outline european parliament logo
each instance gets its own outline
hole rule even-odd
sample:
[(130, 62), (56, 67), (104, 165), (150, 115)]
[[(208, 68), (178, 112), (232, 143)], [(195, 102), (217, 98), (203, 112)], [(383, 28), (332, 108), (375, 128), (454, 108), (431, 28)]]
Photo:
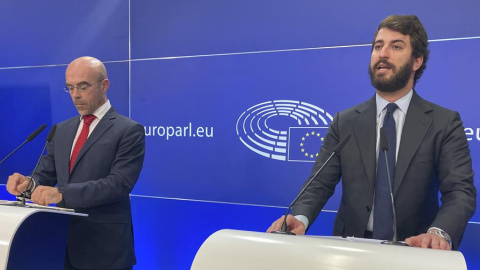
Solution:
[(275, 100), (258, 104), (251, 107), (241, 114), (237, 121), (236, 128), (237, 135), (242, 143), (250, 150), (262, 156), (272, 159), (284, 161), (314, 162), (322, 145), (329, 125), (333, 119), (329, 113), (314, 105), (305, 102), (290, 100)]

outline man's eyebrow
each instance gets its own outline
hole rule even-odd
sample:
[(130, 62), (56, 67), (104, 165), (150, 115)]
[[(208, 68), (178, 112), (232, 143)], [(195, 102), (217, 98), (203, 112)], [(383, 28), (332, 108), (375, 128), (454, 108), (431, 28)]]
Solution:
[(407, 43), (405, 41), (400, 39), (397, 39), (390, 42), (391, 43), (393, 44), (394, 43), (400, 43), (398, 42), (405, 44)]
[[(401, 39), (397, 39), (395, 40), (390, 41), (390, 44), (399, 43), (399, 42), (405, 44), (407, 43), (403, 40)], [(383, 44), (384, 42), (385, 44), (384, 40), (378, 40), (374, 42), (374, 44), (381, 43)]]

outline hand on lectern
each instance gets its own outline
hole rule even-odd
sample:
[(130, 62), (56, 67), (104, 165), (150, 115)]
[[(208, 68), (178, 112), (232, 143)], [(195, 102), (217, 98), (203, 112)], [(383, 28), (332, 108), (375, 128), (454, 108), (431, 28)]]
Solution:
[(451, 250), (451, 246), (450, 245), (446, 240), (441, 237), (440, 236), (428, 233), (424, 233), (426, 234), (421, 234), (417, 236), (409, 237), (411, 238), (406, 238), (405, 241), (409, 246), (414, 247), (428, 248), (444, 250)]
[(63, 196), (56, 187), (44, 186), (39, 185), (41, 186), (36, 187), (34, 191), (31, 196), (31, 200), (35, 203), (41, 205), (55, 204), (60, 202), (63, 200)]
[(21, 195), (21, 193), (25, 191), (27, 186), (29, 182), (29, 179), (23, 175), (22, 175), (18, 173), (14, 173), (14, 174), (9, 176), (6, 187), (8, 192), (13, 195), (17, 196)]
[[(297, 219), (293, 216), (288, 214), (287, 219), (287, 230), (297, 235), (304, 235), (306, 230), (304, 223)], [(274, 231), (280, 231), (282, 227), (282, 226), (285, 216), (283, 216), (274, 222), (273, 222), (271, 226), (268, 228), (267, 233), (270, 233)]]

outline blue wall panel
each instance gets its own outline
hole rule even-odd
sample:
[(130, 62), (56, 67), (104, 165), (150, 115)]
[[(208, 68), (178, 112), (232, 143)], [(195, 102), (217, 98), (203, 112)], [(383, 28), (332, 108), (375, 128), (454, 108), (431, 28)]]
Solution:
[(398, 2), (374, 0), (365, 2), (347, 1), (278, 1), (274, 0), (260, 1), (251, 0), (235, 1), (212, 0), (206, 1), (184, 0), (166, 0), (162, 1), (150, 0), (132, 1), (132, 58), (155, 58), (159, 57), (271, 50), (370, 43), (374, 32), (380, 21), (389, 14), (417, 14), (422, 20), (432, 39), (472, 36), (480, 36), (480, 27), (477, 21), (480, 2), (468, 0), (454, 1), (443, 1), (440, 6), (437, 1), (417, 1), (411, 0)]
[[(366, 73), (368, 47), (335, 50), (318, 50), (298, 52), (199, 58), (132, 62), (132, 88), (137, 90), (132, 94), (132, 117), (147, 127), (147, 138), (148, 150), (142, 177), (159, 177), (156, 182), (139, 182), (134, 193), (151, 195), (272, 205), (286, 205), (297, 191), (288, 187), (299, 187), (307, 177), (312, 164), (301, 162), (288, 163), (265, 158), (251, 151), (242, 144), (236, 133), (237, 120), (243, 112), (255, 104), (276, 100), (300, 100), (320, 107), (333, 115), (340, 107), (346, 108), (355, 102), (371, 96), (366, 78), (349, 80), (341, 79)], [(213, 137), (166, 136), (163, 128), (189, 126), (190, 122), (195, 127), (201, 126), (213, 129)], [(345, 95), (353, 97), (343, 103), (333, 98)], [(338, 72), (345, 63), (352, 67), (348, 71)], [(335, 59), (350, 59), (339, 62)], [(183, 172), (178, 174), (179, 165)], [(349, 89), (344, 92), (338, 89)]]
[(129, 28), (128, 13), (128, 0), (95, 0), (83, 1), (79, 0), (69, 1), (56, 0), (44, 1), (18, 0), (5, 0), (0, 3), (0, 47), (3, 51), (0, 55), (0, 67), (10, 67), (44, 65), (63, 64), (68, 63), (75, 58), (84, 55), (93, 55), (105, 61), (120, 60), (128, 59), (128, 33)]

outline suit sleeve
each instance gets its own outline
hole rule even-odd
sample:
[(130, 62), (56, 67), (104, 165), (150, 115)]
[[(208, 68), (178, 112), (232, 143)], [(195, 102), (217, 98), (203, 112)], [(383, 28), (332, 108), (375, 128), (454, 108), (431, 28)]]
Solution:
[[(318, 215), (334, 192), (336, 185), (340, 182), (341, 172), (340, 159), (339, 155), (335, 155), (330, 161), (328, 165), (317, 176), (310, 185), (300, 197), (293, 207), (292, 211), (292, 215), (303, 215), (307, 217), (309, 221), (309, 227), (314, 221)], [(310, 176), (305, 182), (302, 187), (306, 185), (309, 180), (320, 168), (325, 162), (331, 154), (334, 148), (338, 143), (340, 139), (338, 132), (338, 128), (339, 114), (337, 113), (329, 128), (319, 155), (316, 160)]]
[(442, 204), (431, 226), (440, 228), (449, 234), (452, 239), (453, 248), (457, 249), (461, 240), (468, 221), (474, 213), (476, 208), (476, 190), (473, 183), (473, 178), (472, 163), (468, 143), (460, 117), (458, 113), (454, 112), (449, 120), (444, 139), (442, 143), (438, 165), (439, 189), (441, 193), (441, 200)]
[(117, 202), (129, 194), (133, 188), (138, 178), (143, 165), (145, 149), (145, 135), (143, 127), (139, 124), (135, 124), (126, 129), (120, 140), (113, 162), (110, 169), (110, 173), (103, 178), (87, 180), (80, 183), (71, 183), (58, 187), (64, 196), (64, 203), (66, 208), (88, 208), (95, 207)]
[(50, 186), (54, 187), (57, 183), (57, 177), (55, 165), (54, 152), (54, 145), (53, 141), (56, 137), (54, 136), (52, 141), (47, 144), (47, 155), (42, 157), (40, 163), (36, 172), (34, 172), (33, 178), (35, 181), (37, 186), (39, 185)]

